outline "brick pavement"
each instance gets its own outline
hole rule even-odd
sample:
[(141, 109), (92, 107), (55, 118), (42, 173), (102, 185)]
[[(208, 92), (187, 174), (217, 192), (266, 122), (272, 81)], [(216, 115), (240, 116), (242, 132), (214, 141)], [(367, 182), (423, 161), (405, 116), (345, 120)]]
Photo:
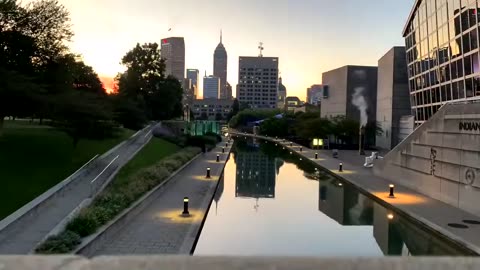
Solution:
[[(214, 149), (195, 160), (171, 179), (159, 192), (155, 193), (156, 199), (142, 210), (139, 214), (121, 228), (114, 239), (108, 240), (95, 252), (95, 256), (101, 255), (148, 254), (189, 254), (200, 229), (202, 222), (206, 215), (213, 197), (218, 181), (221, 176), (231, 149), (231, 143), (225, 150), (225, 154), (221, 153), (221, 149), (225, 144), (225, 140)], [(189, 197), (189, 208), (192, 216), (187, 218), (181, 217), (183, 206), (183, 200), (185, 196)], [(211, 167), (211, 179), (207, 180), (205, 176), (207, 167)], [(221, 157), (220, 162), (216, 162), (217, 153)]]

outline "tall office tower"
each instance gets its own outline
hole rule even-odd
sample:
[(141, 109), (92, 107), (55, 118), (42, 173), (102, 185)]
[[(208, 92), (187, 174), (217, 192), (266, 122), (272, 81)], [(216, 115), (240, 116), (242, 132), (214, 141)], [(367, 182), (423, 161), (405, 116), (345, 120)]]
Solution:
[(166, 38), (162, 40), (161, 45), (161, 52), (162, 58), (166, 59), (165, 65), (166, 63), (166, 76), (171, 75), (178, 79), (181, 83), (185, 77), (185, 43), (183, 37), (169, 37), (171, 38)]
[(192, 85), (194, 98), (196, 99), (198, 98), (199, 80), (199, 70), (197, 69), (187, 69), (187, 79), (190, 79)]
[(279, 57), (249, 57), (241, 56), (239, 59), (239, 79), (237, 95), (238, 101), (246, 103), (253, 108), (277, 108), (277, 92), (279, 80), (278, 77), (278, 73)]
[(320, 105), (321, 102), (321, 98), (323, 94), (323, 85), (312, 85), (311, 87), (307, 89), (307, 100), (306, 102), (313, 105)]
[(228, 95), (227, 82), (227, 53), (225, 48), (222, 42), (222, 33), (220, 33), (220, 42), (216, 48), (214, 54), (214, 68), (213, 75), (216, 77), (220, 78), (220, 98), (223, 99), (231, 99), (231, 93), (230, 96)]
[(205, 76), (203, 79), (203, 99), (219, 99), (220, 91), (220, 78), (213, 76)]

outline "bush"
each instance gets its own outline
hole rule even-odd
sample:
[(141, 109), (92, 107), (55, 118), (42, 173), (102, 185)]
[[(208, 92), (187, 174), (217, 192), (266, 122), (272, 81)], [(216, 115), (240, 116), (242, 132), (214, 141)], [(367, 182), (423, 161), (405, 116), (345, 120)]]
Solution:
[(67, 230), (58, 235), (52, 236), (46, 239), (40, 246), (35, 249), (36, 253), (45, 254), (66, 253), (74, 249), (81, 241), (81, 237), (77, 234), (71, 231)]
[(206, 134), (205, 132), (205, 136), (211, 137), (215, 137), (217, 141), (217, 143), (222, 141), (222, 137), (219, 135), (215, 133), (211, 132), (207, 132)]
[(88, 208), (83, 210), (80, 214), (67, 224), (66, 229), (78, 234), (79, 236), (84, 237), (94, 233), (99, 226), (99, 223), (94, 212), (93, 212), (91, 208)]
[(79, 215), (67, 224), (66, 231), (56, 236), (51, 237), (45, 241), (37, 251), (40, 253), (67, 253), (74, 249), (80, 242), (80, 237), (84, 237), (94, 233), (99, 227), (107, 223), (138, 199), (153, 188), (161, 183), (180, 167), (200, 152), (200, 149), (196, 147), (189, 147), (183, 149), (179, 152), (164, 159), (152, 166), (141, 170), (130, 177), (128, 181), (115, 185), (114, 181), (89, 207), (81, 211)]

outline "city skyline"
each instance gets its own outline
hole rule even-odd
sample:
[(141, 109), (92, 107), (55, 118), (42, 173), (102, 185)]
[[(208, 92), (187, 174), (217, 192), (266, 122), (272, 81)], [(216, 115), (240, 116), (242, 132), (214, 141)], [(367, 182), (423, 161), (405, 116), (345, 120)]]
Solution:
[(218, 32), (223, 29), (223, 42), (229, 51), (228, 80), (234, 88), (238, 78), (238, 56), (258, 56), (258, 42), (264, 42), (264, 55), (279, 57), (281, 76), (290, 94), (305, 99), (305, 90), (313, 84), (321, 84), (321, 73), (347, 64), (362, 65), (376, 65), (378, 59), (392, 46), (405, 44), (401, 33), (414, 1), (386, 1), (381, 0), (363, 1), (348, 0), (342, 1), (316, 1), (312, 0), (294, 1), (286, 0), (257, 2), (252, 0), (241, 1), (210, 1), (206, 4), (202, 2), (188, 0), (176, 2), (141, 0), (135, 3), (136, 8), (132, 10), (130, 2), (123, 0), (117, 1), (109, 0), (101, 1), (85, 0), (81, 1), (59, 0), (70, 12), (75, 35), (70, 46), (75, 53), (82, 54), (84, 61), (93, 67), (101, 78), (112, 78), (123, 69), (119, 63), (124, 54), (138, 43), (155, 42), (160, 43), (162, 38), (177, 36), (185, 38), (186, 54), (186, 68), (199, 69), (201, 74), (206, 70), (209, 75), (213, 73), (212, 53), (218, 43)]

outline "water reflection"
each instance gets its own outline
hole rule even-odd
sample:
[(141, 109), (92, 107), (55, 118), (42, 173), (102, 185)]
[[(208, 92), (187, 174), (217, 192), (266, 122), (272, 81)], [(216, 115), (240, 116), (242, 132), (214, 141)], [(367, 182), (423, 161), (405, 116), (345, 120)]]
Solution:
[[(215, 199), (215, 211), (210, 210), (194, 254), (209, 255), (278, 255), (329, 256), (371, 256), (394, 255), (466, 255), (466, 251), (428, 232), (424, 229), (377, 204), (348, 184), (340, 181), (328, 173), (317, 169), (313, 164), (305, 161), (301, 162), (298, 157), (271, 143), (263, 144), (252, 140), (236, 142), (232, 156), (226, 166), (224, 178), (219, 184)], [(389, 219), (388, 214), (393, 214), (393, 218)]]

